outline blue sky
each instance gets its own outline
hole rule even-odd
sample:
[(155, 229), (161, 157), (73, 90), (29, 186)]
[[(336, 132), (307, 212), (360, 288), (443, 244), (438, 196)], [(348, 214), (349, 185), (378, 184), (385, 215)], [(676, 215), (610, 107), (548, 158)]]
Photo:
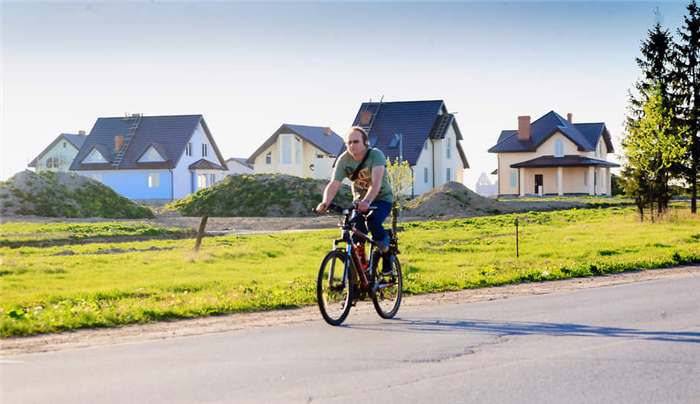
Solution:
[(155, 2), (107, 3), (2, 2), (1, 180), (19, 171), (61, 133), (89, 131), (98, 117), (121, 116), (128, 112), (150, 115), (203, 114), (224, 157), (247, 157), (284, 123), (332, 127), (340, 135), (349, 128), (362, 101), (395, 101), (441, 99), (457, 117), (471, 169), (466, 171), (464, 184), (473, 189), (480, 174), (496, 169), (496, 157), (486, 151), (494, 145), (501, 130), (517, 128), (517, 115), (530, 115), (533, 121), (553, 109), (563, 116), (573, 112), (574, 122), (606, 122), (618, 152), (629, 89), (641, 74), (634, 60), (655, 21), (654, 9), (659, 8), (663, 26), (675, 32), (682, 24), (688, 2), (397, 2), (329, 3)]

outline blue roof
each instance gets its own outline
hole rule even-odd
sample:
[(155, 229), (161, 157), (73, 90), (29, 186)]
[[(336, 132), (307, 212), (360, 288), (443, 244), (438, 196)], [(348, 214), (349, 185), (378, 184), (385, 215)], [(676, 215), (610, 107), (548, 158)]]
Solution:
[(318, 126), (312, 126), (289, 124), (282, 124), (279, 129), (262, 144), (246, 161), (247, 164), (253, 164), (258, 155), (267, 150), (270, 146), (276, 142), (278, 136), (283, 133), (293, 132), (323, 152), (331, 155), (335, 155), (339, 149), (344, 145), (343, 139), (331, 130), (329, 135), (325, 134), (326, 127)]
[[(225, 163), (204, 120), (202, 115), (177, 115), (175, 116), (144, 116), (138, 121), (139, 117), (120, 117), (98, 118), (90, 133), (85, 140), (70, 169), (74, 170), (97, 169), (117, 169), (108, 163), (102, 164), (81, 164), (82, 161), (93, 148), (98, 150), (111, 162), (115, 153), (115, 136), (122, 135), (126, 138), (134, 124), (138, 122), (138, 126), (129, 143), (118, 169), (135, 169), (144, 168), (143, 164), (148, 164), (148, 168), (164, 168), (168, 169), (176, 167), (197, 126), (200, 122), (216, 156), (224, 167)], [(138, 163), (138, 159), (146, 152), (149, 147), (154, 147), (163, 157), (166, 161), (157, 163)]]
[[(454, 128), (458, 141), (456, 146), (465, 168), (469, 167), (465, 154), (459, 142), (462, 136), (453, 114), (449, 114), (443, 100), (430, 100), (426, 101), (376, 102), (362, 103), (352, 125), (367, 127), (367, 125), (360, 125), (362, 111), (368, 110), (372, 112), (373, 120), (368, 132), (368, 139), (392, 161), (399, 157), (400, 149), (395, 134), (402, 134), (402, 156), (411, 166), (416, 164), (425, 144), (428, 139), (443, 139), (448, 127)], [(444, 120), (444, 125), (439, 124)]]
[(603, 123), (587, 124), (583, 123), (579, 124), (575, 124), (570, 122), (554, 111), (553, 110), (531, 123), (530, 138), (521, 140), (517, 136), (518, 130), (505, 130), (501, 132), (497, 144), (488, 150), (492, 153), (515, 152), (530, 152), (534, 151), (551, 136), (558, 132), (563, 134), (577, 146), (579, 151), (594, 151), (597, 144), (601, 136), (604, 136), (609, 153), (613, 151), (609, 133)]

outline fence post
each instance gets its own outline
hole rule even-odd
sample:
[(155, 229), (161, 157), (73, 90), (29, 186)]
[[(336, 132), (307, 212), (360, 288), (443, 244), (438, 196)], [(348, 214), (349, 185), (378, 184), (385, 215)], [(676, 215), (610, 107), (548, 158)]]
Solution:
[(519, 258), (519, 241), (518, 226), (519, 224), (517, 216), (515, 219), (515, 226), (516, 244), (516, 258)]
[(200, 248), (202, 238), (203, 238), (205, 231), (206, 224), (208, 220), (208, 215), (203, 215), (200, 224), (194, 249), (195, 252), (198, 252)]

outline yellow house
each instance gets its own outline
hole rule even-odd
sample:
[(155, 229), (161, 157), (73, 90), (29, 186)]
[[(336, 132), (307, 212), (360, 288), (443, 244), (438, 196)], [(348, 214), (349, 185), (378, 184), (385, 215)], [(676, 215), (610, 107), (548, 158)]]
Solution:
[(567, 120), (552, 110), (532, 123), (529, 116), (518, 116), (518, 130), (502, 130), (496, 145), (489, 149), (489, 153), (496, 153), (498, 157), (498, 192), (499, 196), (512, 195), (517, 196), (534, 195), (611, 195), (611, 168), (620, 166), (607, 160), (608, 155), (614, 152), (609, 133), (604, 123), (573, 123), (571, 114), (567, 114)]
[(79, 134), (61, 134), (33, 160), (27, 166), (34, 168), (38, 172), (48, 170), (64, 172), (68, 172), (72, 163), (86, 139), (85, 131), (79, 131)]
[(252, 165), (255, 174), (273, 173), (286, 174), (301, 177), (309, 177), (317, 179), (330, 179), (332, 172), (332, 166), (338, 152), (344, 147), (343, 139), (328, 127), (324, 127), (284, 124), (246, 160), (247, 164)]

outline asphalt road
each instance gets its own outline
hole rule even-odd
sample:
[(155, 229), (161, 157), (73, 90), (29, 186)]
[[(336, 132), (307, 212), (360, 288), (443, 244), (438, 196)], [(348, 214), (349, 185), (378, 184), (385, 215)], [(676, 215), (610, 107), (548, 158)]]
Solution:
[(695, 276), (504, 300), (399, 311), (398, 319), (386, 321), (373, 314), (351, 313), (344, 327), (330, 327), (321, 321), (177, 339), (3, 358), (1, 362), (1, 403), (248, 403), (252, 402), (351, 403), (637, 403), (700, 403), (700, 277)]

